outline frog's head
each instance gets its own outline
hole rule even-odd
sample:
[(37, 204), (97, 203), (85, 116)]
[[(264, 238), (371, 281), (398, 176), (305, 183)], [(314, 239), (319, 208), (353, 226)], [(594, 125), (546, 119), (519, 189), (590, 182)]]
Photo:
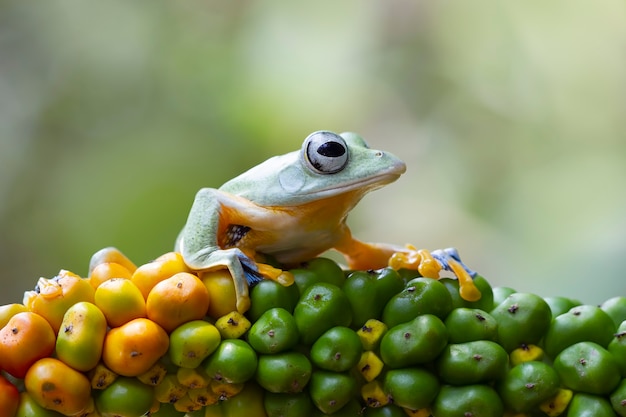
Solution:
[(340, 135), (327, 131), (318, 131), (309, 135), (304, 141), (300, 151), (300, 165), (306, 172), (308, 181), (300, 189), (301, 193), (317, 196), (330, 196), (358, 189), (365, 193), (395, 181), (406, 169), (405, 163), (392, 154), (370, 148), (361, 136), (351, 132), (345, 132)]
[(304, 141), (300, 150), (271, 158), (238, 177), (227, 187), (236, 193), (240, 191), (253, 201), (265, 206), (286, 206), (302, 204), (354, 191), (357, 199), (370, 191), (395, 181), (406, 169), (405, 163), (392, 154), (378, 150), (370, 149), (364, 140), (355, 133), (343, 133), (339, 135), (328, 131), (318, 131), (309, 135)]

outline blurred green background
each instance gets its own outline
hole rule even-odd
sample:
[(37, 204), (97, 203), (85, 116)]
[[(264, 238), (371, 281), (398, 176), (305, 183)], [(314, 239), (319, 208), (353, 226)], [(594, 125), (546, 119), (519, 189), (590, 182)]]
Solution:
[(359, 131), (373, 147), (396, 153), (407, 162), (408, 172), (397, 182), (366, 197), (349, 218), (355, 235), (366, 240), (408, 243), (431, 249), (456, 246), (467, 263), (496, 284), (544, 295), (566, 295), (594, 304), (626, 292), (626, 5), (620, 1), (403, 1), (288, 2), (284, 1), (104, 1), (0, 2), (0, 303), (19, 302), (40, 276), (53, 277), (61, 267), (85, 275), (90, 256), (101, 247), (116, 246), (139, 265), (171, 249), (198, 188), (215, 187), (269, 156), (295, 150), (312, 130)]

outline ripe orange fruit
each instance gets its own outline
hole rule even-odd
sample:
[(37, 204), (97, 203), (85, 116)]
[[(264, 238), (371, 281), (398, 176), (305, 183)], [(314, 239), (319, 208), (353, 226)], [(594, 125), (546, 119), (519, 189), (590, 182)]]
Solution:
[(131, 279), (140, 290), (146, 300), (149, 293), (156, 284), (181, 272), (190, 272), (189, 268), (185, 264), (181, 255), (175, 252), (170, 252), (161, 256), (152, 262), (141, 265), (133, 274)]
[(13, 304), (8, 304), (0, 306), (0, 328), (4, 327), (12, 317), (16, 314), (20, 312), (29, 311), (23, 304), (11, 303)]
[(0, 375), (0, 416), (8, 416), (10, 417), (15, 415), (17, 411), (19, 403), (19, 398), (20, 396), (18, 388), (9, 381), (4, 376)]
[(94, 289), (97, 289), (99, 285), (108, 280), (112, 278), (124, 278), (131, 279), (132, 274), (127, 268), (122, 265), (118, 263), (112, 262), (106, 262), (97, 265), (91, 272), (89, 276), (90, 283)]
[(120, 251), (114, 247), (107, 247), (100, 250), (93, 254), (90, 260), (89, 267), (89, 274), (91, 274), (97, 265), (104, 263), (111, 263), (111, 262), (119, 264), (126, 268), (126, 269), (132, 273), (137, 269), (137, 266), (127, 257)]
[(95, 291), (94, 300), (95, 305), (102, 311), (110, 327), (118, 327), (136, 318), (146, 317), (146, 304), (141, 292), (130, 279), (122, 278), (112, 278), (102, 283)]
[(104, 364), (115, 373), (125, 376), (138, 376), (147, 371), (167, 352), (169, 345), (169, 337), (163, 328), (154, 322), (146, 318), (137, 318), (121, 326), (110, 330), (105, 338), (102, 356)]
[(42, 358), (33, 364), (26, 374), (24, 382), (27, 391), (39, 405), (47, 409), (56, 411), (67, 416), (76, 415), (86, 410), (91, 403), (91, 386), (87, 377), (56, 358)]
[(53, 352), (55, 345), (55, 334), (49, 323), (44, 318), (37, 314), (32, 312), (21, 312), (14, 315), (4, 327), (0, 331), (0, 368), (17, 378), (23, 378), (30, 366), (38, 360), (48, 356)]
[(209, 294), (207, 289), (201, 280), (196, 276), (187, 272), (181, 272), (171, 277), (160, 282), (150, 291), (146, 301), (146, 305), (147, 317), (160, 325), (168, 332), (170, 332), (183, 323), (193, 320), (202, 319), (206, 314), (209, 307)]
[(209, 293), (209, 303), (208, 316), (216, 319), (229, 313), (237, 310), (236, 303), (237, 302), (235, 288), (232, 276), (226, 268), (218, 270), (201, 273), (200, 278), (203, 282)]
[(29, 310), (38, 314), (45, 318), (50, 324), (56, 335), (59, 329), (65, 313), (71, 306), (78, 302), (85, 301), (93, 303), (94, 299), (94, 290), (89, 281), (69, 271), (61, 270), (57, 276), (51, 279), (40, 278), (38, 282), (36, 291), (30, 291), (25, 294), (24, 299), (24, 303)]

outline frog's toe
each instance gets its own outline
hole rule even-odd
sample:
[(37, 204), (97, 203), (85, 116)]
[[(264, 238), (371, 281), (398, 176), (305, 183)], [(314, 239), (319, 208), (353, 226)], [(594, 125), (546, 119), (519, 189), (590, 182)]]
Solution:
[(468, 301), (478, 301), (481, 297), (481, 293), (475, 285), (473, 279), (477, 274), (466, 266), (461, 260), (457, 250), (454, 248), (448, 248), (446, 249), (433, 251), (431, 254), (441, 265), (443, 269), (453, 272), (459, 281), (459, 292), (462, 298)]
[(470, 277), (474, 278), (478, 274), (466, 266), (462, 261), (458, 252), (457, 248), (447, 248), (445, 249), (439, 249), (431, 252), (432, 257), (438, 261), (442, 268), (446, 270), (451, 271), (450, 262), (452, 260), (456, 261), (466, 272)]
[(265, 278), (275, 281), (284, 286), (288, 286), (293, 284), (295, 280), (293, 274), (288, 271), (283, 270), (275, 267), (271, 265), (262, 263), (257, 263), (258, 270), (261, 275)]
[(255, 285), (264, 279), (264, 276), (256, 268), (244, 263), (242, 263), (244, 273), (248, 286), (251, 287)]

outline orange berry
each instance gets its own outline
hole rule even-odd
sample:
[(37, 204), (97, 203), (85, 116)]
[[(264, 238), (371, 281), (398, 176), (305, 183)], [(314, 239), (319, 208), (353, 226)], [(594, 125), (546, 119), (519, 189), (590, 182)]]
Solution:
[(137, 269), (136, 265), (120, 251), (116, 248), (112, 247), (107, 247), (100, 250), (93, 255), (90, 260), (89, 267), (89, 273), (90, 275), (96, 266), (102, 263), (115, 263), (119, 264), (123, 266), (132, 273)]
[(50, 324), (56, 335), (58, 331), (66, 311), (73, 305), (78, 302), (85, 301), (93, 303), (94, 299), (94, 290), (87, 279), (84, 279), (73, 273), (62, 269), (57, 276), (51, 279), (40, 278), (37, 285), (37, 291), (29, 291), (25, 293), (24, 299), (24, 303), (29, 310), (38, 314), (45, 318)]
[(23, 378), (30, 366), (38, 360), (48, 356), (53, 352), (55, 345), (55, 333), (46, 319), (35, 313), (31, 312), (22, 312), (14, 315), (4, 327), (0, 331), (0, 368), (17, 378)]
[(181, 272), (156, 284), (149, 294), (146, 303), (147, 317), (160, 325), (168, 332), (170, 332), (183, 323), (193, 320), (202, 319), (206, 314), (209, 307), (209, 296), (208, 291), (202, 281), (196, 276), (190, 273), (185, 272)]
[(20, 395), (18, 388), (9, 381), (4, 376), (0, 375), (0, 415), (10, 417), (15, 416), (18, 408)]
[(82, 373), (74, 369), (57, 359), (53, 358), (43, 358), (32, 364), (25, 377), (24, 382), (27, 391), (37, 403), (46, 409), (53, 410), (67, 416), (74, 416), (86, 411), (91, 403), (91, 386), (87, 377)]
[(141, 265), (133, 274), (131, 279), (140, 290), (146, 300), (149, 293), (156, 284), (181, 272), (190, 272), (189, 268), (185, 264), (181, 255), (175, 252), (171, 252), (160, 256), (155, 261)]
[(12, 303), (13, 304), (8, 304), (0, 306), (0, 328), (4, 327), (13, 316), (18, 313), (28, 311), (28, 308), (22, 304)]
[(103, 313), (106, 318), (108, 325), (113, 328), (118, 327), (134, 319), (146, 317), (146, 303), (140, 291), (130, 279), (122, 278), (113, 278), (104, 282), (96, 289), (94, 297), (94, 303)]
[(102, 356), (104, 364), (111, 370), (120, 375), (132, 377), (140, 375), (146, 372), (166, 353), (169, 346), (169, 337), (163, 328), (154, 322), (146, 318), (137, 318), (119, 327), (111, 329), (107, 334), (105, 338)]
[(127, 268), (122, 265), (118, 263), (112, 262), (106, 262), (97, 265), (91, 272), (89, 277), (90, 283), (94, 289), (97, 289), (99, 285), (108, 280), (112, 278), (122, 278), (131, 279), (132, 274)]
[(216, 319), (229, 313), (237, 310), (236, 304), (237, 300), (233, 279), (230, 273), (227, 269), (221, 269), (213, 271), (200, 273), (200, 278), (203, 282), (209, 293), (209, 303), (208, 316)]

